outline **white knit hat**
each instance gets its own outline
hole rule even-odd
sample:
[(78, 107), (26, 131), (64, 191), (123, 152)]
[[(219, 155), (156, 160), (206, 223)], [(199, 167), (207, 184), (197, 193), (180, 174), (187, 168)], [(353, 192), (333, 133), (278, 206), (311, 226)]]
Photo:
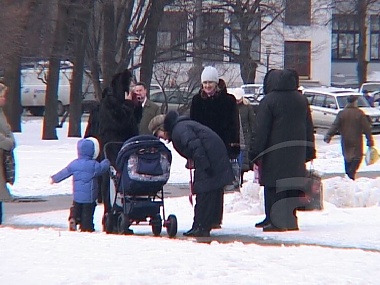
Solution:
[(210, 66), (206, 66), (203, 71), (201, 75), (201, 82), (209, 81), (218, 83), (219, 81), (219, 77), (218, 72), (215, 67)]
[(244, 96), (245, 93), (243, 89), (241, 88), (234, 88), (231, 93), (236, 97), (234, 98), (238, 101), (241, 100)]

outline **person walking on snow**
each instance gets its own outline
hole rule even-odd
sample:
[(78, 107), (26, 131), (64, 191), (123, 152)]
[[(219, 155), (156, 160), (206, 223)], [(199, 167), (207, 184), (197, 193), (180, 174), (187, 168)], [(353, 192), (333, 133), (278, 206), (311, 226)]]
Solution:
[(341, 134), (341, 144), (344, 160), (345, 172), (351, 180), (355, 180), (355, 176), (363, 157), (363, 133), (365, 134), (367, 141), (367, 146), (372, 147), (374, 144), (373, 138), (371, 132), (371, 125), (367, 117), (362, 110), (358, 109), (357, 102), (358, 96), (350, 95), (347, 99), (348, 104), (337, 115), (333, 124), (327, 132), (324, 138), (325, 143), (329, 143), (332, 137), (338, 132)]
[(77, 146), (78, 158), (69, 163), (67, 166), (55, 174), (51, 176), (50, 182), (51, 184), (58, 183), (71, 176), (73, 176), (73, 203), (70, 209), (69, 222), (69, 230), (74, 231), (79, 223), (81, 231), (90, 232), (94, 231), (93, 217), (96, 205), (96, 200), (98, 196), (98, 180), (95, 178), (107, 172), (110, 166), (110, 162), (107, 158), (99, 162), (96, 159), (99, 154), (99, 144), (96, 138), (90, 137), (78, 141)]

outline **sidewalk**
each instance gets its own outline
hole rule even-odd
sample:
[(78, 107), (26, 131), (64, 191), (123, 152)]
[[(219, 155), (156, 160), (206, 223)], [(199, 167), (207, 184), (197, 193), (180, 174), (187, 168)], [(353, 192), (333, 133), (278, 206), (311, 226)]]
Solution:
[[(52, 196), (30, 197), (16, 197), (16, 201), (9, 203), (3, 203), (4, 211), (4, 215), (7, 217), (18, 215), (21, 215), (33, 213), (39, 213), (60, 210), (69, 209), (71, 205), (72, 201), (72, 195), (56, 195)], [(164, 186), (164, 197), (178, 197), (185, 196), (189, 195), (189, 186), (186, 184), (168, 184)]]

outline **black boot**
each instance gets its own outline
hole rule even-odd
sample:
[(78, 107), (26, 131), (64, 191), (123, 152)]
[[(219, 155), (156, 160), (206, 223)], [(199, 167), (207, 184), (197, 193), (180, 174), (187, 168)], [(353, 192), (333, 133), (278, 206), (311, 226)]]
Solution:
[(197, 228), (189, 230), (191, 231), (186, 232), (183, 234), (184, 236), (193, 237), (210, 237), (210, 230), (205, 229), (200, 227)]
[(258, 228), (262, 228), (270, 224), (270, 221), (268, 219), (264, 219), (264, 220), (260, 222), (255, 224), (255, 227)]

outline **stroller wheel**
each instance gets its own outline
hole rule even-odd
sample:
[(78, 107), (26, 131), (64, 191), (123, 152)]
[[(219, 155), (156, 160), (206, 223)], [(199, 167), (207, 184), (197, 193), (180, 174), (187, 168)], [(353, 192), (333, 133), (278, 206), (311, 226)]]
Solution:
[(132, 233), (134, 232), (129, 229), (130, 223), (128, 215), (124, 214), (125, 213), (120, 213), (119, 217), (118, 215), (117, 225), (118, 233), (121, 234), (134, 234)]
[(160, 236), (162, 229), (162, 219), (160, 215), (161, 214), (157, 214), (151, 221), (152, 231), (155, 237), (156, 236)]
[(171, 214), (172, 215), (169, 215), (167, 220), (165, 224), (167, 232), (167, 234), (170, 236), (168, 237), (172, 237), (176, 236), (177, 232), (177, 220), (176, 216)]
[(104, 231), (108, 234), (110, 234), (114, 232), (115, 220), (114, 215), (110, 213), (105, 213), (103, 217), (103, 231)]

